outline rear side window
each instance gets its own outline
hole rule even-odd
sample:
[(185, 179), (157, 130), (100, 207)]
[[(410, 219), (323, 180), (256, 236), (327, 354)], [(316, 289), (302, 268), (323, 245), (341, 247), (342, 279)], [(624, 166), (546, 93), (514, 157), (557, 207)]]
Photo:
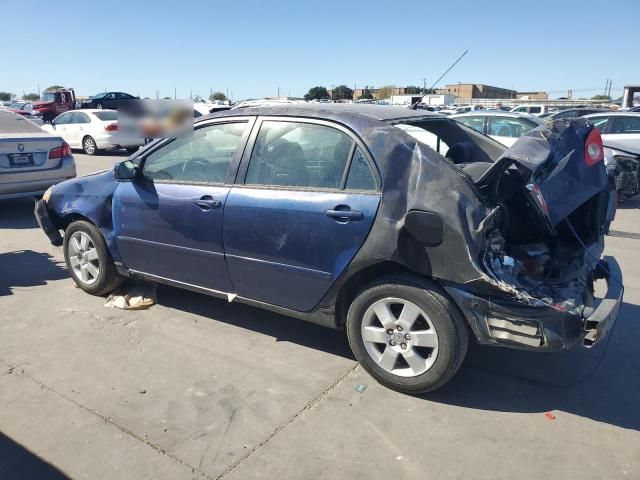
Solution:
[(375, 191), (377, 187), (376, 180), (367, 159), (360, 148), (356, 148), (350, 166), (345, 189)]
[(529, 113), (534, 114), (541, 113), (542, 111), (542, 107), (538, 106), (533, 106), (529, 108)]
[(224, 183), (233, 158), (241, 142), (247, 126), (247, 122), (239, 123), (220, 124), (203, 127), (194, 131), (192, 135), (178, 138), (147, 156), (143, 168), (143, 175), (151, 180), (172, 183), (206, 183), (217, 184)]
[(276, 121), (263, 121), (250, 158), (245, 184), (256, 185), (275, 185), (308, 188), (321, 188), (340, 189), (343, 174), (353, 147), (354, 142), (349, 136), (337, 129), (322, 125), (298, 122)]
[(636, 134), (640, 133), (640, 116), (613, 116), (613, 121), (611, 129), (609, 133), (616, 134)]
[(77, 124), (81, 124), (90, 123), (90, 119), (88, 115), (85, 113), (80, 112), (76, 112), (72, 114), (72, 119), (71, 123)]
[(118, 112), (114, 111), (104, 111), (100, 112), (93, 113), (99, 120), (104, 121), (115, 121), (117, 120)]

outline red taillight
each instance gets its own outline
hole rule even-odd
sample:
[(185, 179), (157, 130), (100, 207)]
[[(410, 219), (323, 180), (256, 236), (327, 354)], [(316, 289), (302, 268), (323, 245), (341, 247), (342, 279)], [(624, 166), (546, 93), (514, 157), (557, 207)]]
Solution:
[(585, 162), (588, 166), (592, 166), (604, 159), (604, 155), (603, 144), (601, 134), (599, 128), (593, 128), (589, 134), (586, 141), (585, 146)]
[(548, 207), (540, 189), (540, 188), (537, 184), (531, 183), (526, 186), (529, 191), (531, 196), (537, 204), (543, 214), (547, 215), (549, 214)]
[(105, 127), (105, 131), (116, 131), (118, 130), (118, 126), (117, 123), (113, 123), (106, 126)]
[(49, 151), (48, 159), (57, 159), (70, 156), (72, 155), (70, 147), (65, 141), (62, 146), (58, 147), (55, 148)]

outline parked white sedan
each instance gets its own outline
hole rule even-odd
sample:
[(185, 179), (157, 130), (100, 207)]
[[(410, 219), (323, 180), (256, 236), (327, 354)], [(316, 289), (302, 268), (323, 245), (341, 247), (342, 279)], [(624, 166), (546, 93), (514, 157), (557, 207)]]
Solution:
[(41, 126), (46, 131), (59, 135), (73, 148), (79, 148), (89, 155), (96, 155), (100, 150), (124, 148), (131, 153), (135, 151), (144, 144), (144, 139), (128, 137), (119, 132), (117, 120), (118, 112), (114, 110), (94, 109), (84, 109), (65, 112), (54, 119), (51, 124)]
[(508, 147), (512, 146), (520, 136), (537, 127), (545, 124), (542, 119), (530, 115), (512, 112), (494, 111), (477, 111), (467, 113), (449, 116), (457, 121), (473, 129), (490, 137)]
[(601, 130), (604, 148), (605, 162), (610, 173), (615, 174), (617, 190), (621, 196), (630, 197), (640, 193), (640, 113), (628, 112), (607, 112), (588, 115), (584, 117)]

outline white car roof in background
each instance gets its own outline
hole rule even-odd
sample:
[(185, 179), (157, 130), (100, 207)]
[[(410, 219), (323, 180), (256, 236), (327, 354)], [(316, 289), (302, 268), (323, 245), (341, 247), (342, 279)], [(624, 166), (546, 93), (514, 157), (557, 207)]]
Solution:
[(636, 117), (640, 116), (640, 112), (628, 112), (606, 111), (602, 111), (604, 112), (591, 113), (593, 114), (586, 115), (582, 118), (598, 117), (605, 116), (621, 116)]
[(476, 111), (457, 114), (451, 115), (450, 118), (472, 117), (475, 116), (497, 116), (513, 118), (521, 118), (531, 120), (535, 122), (540, 124), (544, 124), (544, 119), (531, 115), (523, 113), (517, 112), (502, 111), (490, 110), (474, 110)]

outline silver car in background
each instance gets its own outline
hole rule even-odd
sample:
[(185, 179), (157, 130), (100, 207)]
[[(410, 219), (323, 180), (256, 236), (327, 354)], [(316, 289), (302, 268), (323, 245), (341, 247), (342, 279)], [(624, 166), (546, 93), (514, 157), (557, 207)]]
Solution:
[(76, 176), (76, 166), (69, 145), (59, 136), (49, 134), (33, 123), (22, 116), (9, 111), (0, 110), (0, 200), (14, 198), (42, 195), (50, 186)]

